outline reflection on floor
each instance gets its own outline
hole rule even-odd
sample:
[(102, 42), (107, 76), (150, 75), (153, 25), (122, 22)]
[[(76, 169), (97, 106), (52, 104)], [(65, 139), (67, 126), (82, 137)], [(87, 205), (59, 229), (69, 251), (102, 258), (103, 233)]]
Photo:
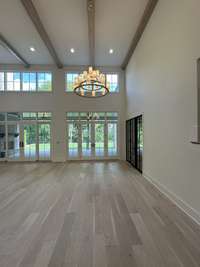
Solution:
[[(102, 148), (96, 148), (95, 151), (95, 157), (104, 157), (105, 153), (105, 150)], [(70, 149), (69, 150), (69, 157), (73, 158), (74, 157), (78, 157), (78, 148), (72, 149), (74, 148)], [(92, 157), (92, 153), (91, 149), (82, 149), (82, 157)], [(113, 157), (117, 156), (117, 149), (115, 148), (113, 149), (108, 149), (108, 156)]]
[(7, 267), (76, 267), (134, 267), (200, 267), (200, 228), (149, 184), (139, 173), (125, 163), (115, 162), (72, 162), (70, 163), (19, 163), (0, 163), (0, 267)]

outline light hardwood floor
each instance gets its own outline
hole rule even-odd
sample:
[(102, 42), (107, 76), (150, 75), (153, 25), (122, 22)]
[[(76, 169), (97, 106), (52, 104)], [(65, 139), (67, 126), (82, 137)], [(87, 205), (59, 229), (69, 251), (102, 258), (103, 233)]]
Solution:
[(115, 162), (73, 162), (64, 164), (44, 163), (29, 163), (0, 164), (0, 267), (78, 267), (145, 267), (189, 267), (200, 267), (200, 228), (168, 200), (164, 197), (136, 171), (125, 163)]

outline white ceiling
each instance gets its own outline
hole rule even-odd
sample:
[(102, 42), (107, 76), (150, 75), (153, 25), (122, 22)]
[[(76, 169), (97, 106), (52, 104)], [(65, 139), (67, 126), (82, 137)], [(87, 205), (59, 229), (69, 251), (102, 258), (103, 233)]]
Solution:
[[(89, 51), (88, 32), (86, 0), (32, 0), (35, 6), (46, 30), (63, 65), (89, 65)], [(95, 25), (96, 29), (95, 36), (96, 41), (95, 60), (96, 65), (107, 66), (120, 66), (127, 52), (134, 34), (138, 25), (146, 4), (148, 0), (96, 0), (96, 14)], [(22, 5), (20, 0), (0, 0), (0, 32), (30, 64), (53, 64), (53, 60)], [(14, 56), (0, 46), (0, 64), (7, 63), (18, 63)], [(34, 53), (29, 50), (30, 45), (36, 48)], [(111, 56), (108, 52), (110, 48), (114, 48), (114, 52)], [(75, 54), (70, 54), (70, 48), (75, 48)]]

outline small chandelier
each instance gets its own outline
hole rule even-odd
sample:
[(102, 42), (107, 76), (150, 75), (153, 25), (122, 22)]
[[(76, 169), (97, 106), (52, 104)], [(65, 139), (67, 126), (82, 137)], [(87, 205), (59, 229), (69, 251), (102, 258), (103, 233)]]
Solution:
[(91, 67), (89, 67), (88, 71), (85, 71), (76, 78), (75, 77), (74, 88), (74, 92), (78, 95), (82, 97), (94, 98), (98, 97), (102, 97), (109, 93), (109, 89), (106, 85), (106, 82), (105, 75), (101, 73), (100, 72), (99, 70), (95, 70)]

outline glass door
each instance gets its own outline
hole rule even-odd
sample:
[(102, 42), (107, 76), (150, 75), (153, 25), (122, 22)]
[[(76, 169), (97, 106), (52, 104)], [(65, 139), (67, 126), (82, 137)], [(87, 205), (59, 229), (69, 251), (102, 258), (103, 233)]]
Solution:
[(92, 137), (91, 139), (92, 129), (91, 122), (86, 121), (81, 123), (81, 154), (82, 158), (87, 158), (92, 156)]
[(51, 158), (51, 128), (50, 123), (39, 123), (38, 126), (38, 148), (35, 149), (38, 149), (38, 160), (50, 160)]
[(138, 117), (131, 119), (126, 122), (126, 160), (129, 162), (137, 169), (141, 172), (142, 172), (143, 152), (143, 121), (142, 116), (138, 116)]
[(73, 158), (78, 158), (79, 156), (79, 126), (77, 122), (71, 122), (73, 123), (68, 123), (68, 127), (67, 131), (68, 135), (68, 157)]
[(21, 160), (22, 158), (23, 143), (22, 142), (20, 136), (20, 124), (18, 123), (7, 124), (7, 156), (8, 160), (12, 161)]
[(103, 123), (94, 123), (94, 129), (93, 127), (94, 133), (94, 143), (93, 141), (94, 147), (94, 152), (95, 152), (94, 154), (96, 158), (103, 157), (104, 157), (105, 151), (104, 138), (105, 140), (105, 124)]
[(36, 123), (27, 123), (22, 125), (22, 131), (23, 131), (21, 135), (23, 139), (21, 145), (22, 143), (23, 149), (23, 157), (25, 161), (33, 161), (37, 160), (37, 127)]
[(6, 159), (6, 127), (4, 123), (2, 124), (0, 124), (0, 161), (5, 161)]
[(118, 157), (118, 114), (115, 112), (67, 112), (66, 116), (67, 126), (67, 154), (69, 159), (104, 159)]
[(117, 123), (112, 123), (108, 122), (107, 125), (107, 136), (108, 140), (107, 151), (108, 156), (117, 156), (118, 152), (117, 143), (118, 143), (117, 140)]

